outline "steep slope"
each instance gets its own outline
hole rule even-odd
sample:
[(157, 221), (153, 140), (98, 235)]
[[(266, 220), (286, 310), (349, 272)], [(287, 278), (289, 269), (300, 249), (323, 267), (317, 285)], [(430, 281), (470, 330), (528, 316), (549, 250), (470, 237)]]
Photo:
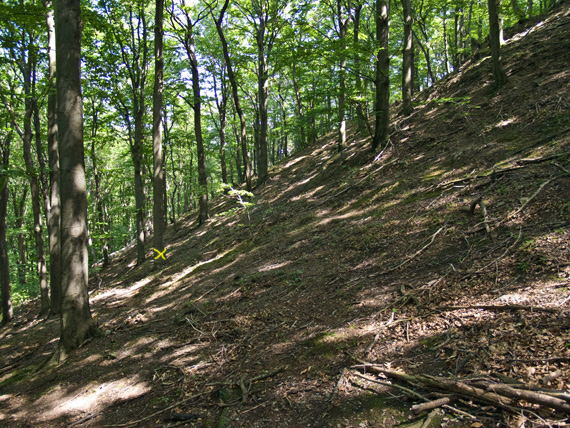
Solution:
[[(419, 97), (418, 106), (408, 119), (394, 114), (391, 145), (377, 156), (368, 152), (369, 138), (352, 133), (347, 150), (338, 155), (333, 135), (323, 136), (318, 144), (273, 168), (269, 182), (256, 192), (248, 208), (234, 195), (221, 196), (213, 202), (214, 217), (199, 229), (192, 215), (167, 229), (167, 265), (155, 271), (151, 263), (135, 269), (136, 254), (129, 249), (114, 257), (111, 268), (97, 272), (103, 286), (90, 292), (93, 312), (101, 327), (112, 334), (88, 343), (60, 367), (32, 373), (56, 347), (58, 322), (28, 323), (22, 311), (17, 324), (1, 329), (0, 351), (10, 357), (0, 371), (0, 421), (6, 426), (215, 426), (220, 427), (397, 426), (412, 415), (400, 392), (361, 378), (351, 368), (358, 359), (409, 372), (455, 377), (496, 372), (536, 385), (553, 373), (549, 388), (570, 389), (570, 323), (568, 305), (570, 278), (570, 69), (570, 14), (567, 3), (548, 18), (521, 29), (504, 46), (504, 59), (509, 81), (500, 91), (493, 90), (487, 52)], [(485, 426), (514, 424), (515, 417), (494, 406), (481, 406), (457, 405)], [(446, 426), (482, 426), (448, 413)], [(530, 406), (526, 418), (539, 419)], [(545, 420), (557, 415), (540, 413)]]

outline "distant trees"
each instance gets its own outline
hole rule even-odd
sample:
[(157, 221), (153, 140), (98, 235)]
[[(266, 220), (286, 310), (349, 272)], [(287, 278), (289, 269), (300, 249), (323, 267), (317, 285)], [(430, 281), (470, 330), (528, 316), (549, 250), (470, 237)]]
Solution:
[[(82, 60), (85, 64), (83, 75), (85, 178), (91, 262), (101, 261), (100, 268), (107, 267), (112, 252), (134, 241), (138, 265), (144, 264), (149, 234), (154, 231), (154, 247), (161, 247), (161, 220), (174, 222), (185, 210), (198, 209), (198, 224), (206, 222), (211, 195), (243, 184), (248, 190), (267, 181), (271, 166), (330, 132), (338, 136), (338, 149), (344, 150), (349, 146), (348, 130), (364, 132), (374, 150), (385, 146), (389, 138), (390, 101), (402, 99), (402, 114), (413, 112), (413, 94), (432, 85), (448, 73), (457, 70), (490, 33), (494, 79), (499, 86), (506, 78), (501, 65), (499, 17), (496, 0), (485, 2), (468, 0), (452, 3), (445, 1), (329, 0), (316, 3), (298, 0), (217, 0), (195, 4), (181, 1), (135, 0), (130, 2), (89, 0), (81, 3), (84, 11)], [(14, 303), (40, 295), (43, 313), (58, 314), (63, 300), (59, 267), (67, 264), (58, 257), (71, 247), (62, 248), (60, 188), (71, 180), (60, 168), (58, 156), (70, 149), (57, 148), (64, 131), (58, 130), (52, 0), (6, 0), (0, 3), (0, 95), (1, 113), (0, 142), (10, 141), (10, 162), (3, 165), (0, 176), (6, 235), (5, 255), (0, 254), (13, 267), (11, 275), (4, 275)], [(506, 26), (554, 2), (511, 1), (502, 8)], [(160, 12), (164, 5), (171, 16), (161, 23)], [(70, 0), (61, 0), (58, 5), (68, 7)]]

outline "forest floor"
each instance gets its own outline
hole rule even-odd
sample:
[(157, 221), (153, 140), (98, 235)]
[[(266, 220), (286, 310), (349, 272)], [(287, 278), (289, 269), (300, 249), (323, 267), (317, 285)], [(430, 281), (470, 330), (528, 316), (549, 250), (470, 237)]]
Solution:
[[(223, 195), (211, 201), (211, 218), (204, 227), (197, 227), (195, 212), (168, 226), (166, 262), (155, 265), (150, 247), (146, 264), (136, 268), (134, 247), (115, 254), (108, 268), (93, 267), (92, 283), (102, 285), (89, 291), (94, 320), (110, 335), (89, 341), (59, 366), (36, 371), (57, 348), (59, 320), (36, 320), (37, 301), (19, 308), (15, 323), (0, 329), (0, 424), (4, 427), (419, 427), (426, 421), (426, 413), (414, 414), (409, 407), (422, 401), (401, 388), (405, 387), (433, 400), (442, 389), (398, 381), (374, 372), (396, 370), (415, 376), (432, 375), (452, 381), (480, 379), (515, 379), (527, 385), (564, 391), (570, 388), (570, 11), (567, 2), (548, 18), (536, 19), (512, 30), (502, 55), (509, 80), (502, 89), (494, 91), (487, 52), (418, 97), (415, 112), (406, 119), (395, 110), (390, 146), (377, 156), (368, 151), (370, 139), (352, 129), (347, 147), (340, 155), (332, 134), (273, 168), (268, 183), (254, 192), (250, 207), (243, 206), (235, 196)], [(568, 426), (563, 412), (515, 400), (512, 406), (463, 397), (441, 411), (429, 426), (464, 427), (516, 426)], [(362, 360), (378, 366), (363, 369)]]

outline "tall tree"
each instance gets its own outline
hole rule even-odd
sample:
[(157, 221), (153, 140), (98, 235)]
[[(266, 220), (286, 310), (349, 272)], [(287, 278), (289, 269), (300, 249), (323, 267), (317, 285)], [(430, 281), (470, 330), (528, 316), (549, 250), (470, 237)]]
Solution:
[[(115, 42), (120, 48), (119, 54), (125, 68), (129, 86), (128, 100), (121, 94), (114, 98), (117, 108), (120, 112), (127, 126), (129, 145), (134, 168), (134, 183), (135, 197), (137, 262), (138, 266), (145, 261), (145, 197), (143, 173), (144, 118), (146, 111), (146, 86), (149, 63), (148, 27), (146, 5), (144, 0), (139, 0), (126, 5), (124, 10), (119, 4), (105, 3), (106, 13), (110, 21), (110, 28)], [(121, 16), (122, 12), (126, 17)]]
[(229, 5), (229, 0), (225, 0), (224, 5), (223, 5), (217, 18), (214, 15), (213, 9), (211, 12), (223, 49), (224, 60), (226, 64), (228, 76), (232, 89), (232, 93), (235, 109), (240, 121), (240, 141), (245, 173), (246, 186), (248, 191), (252, 191), (252, 176), (247, 147), (247, 137), (245, 116), (242, 109), (238, 91), (237, 80), (232, 65), (231, 59), (229, 53), (228, 44), (223, 29), (223, 22), (226, 11)]
[[(164, 180), (163, 164), (162, 141), (162, 120), (164, 73), (163, 24), (164, 0), (156, 0), (154, 53), (155, 55), (155, 72), (153, 102), (153, 214), (153, 227), (154, 231), (153, 242), (154, 248), (161, 253), (164, 251), (164, 237), (163, 237), (165, 225), (164, 198), (164, 189), (165, 185)], [(157, 261), (160, 263), (161, 257)]]
[(347, 136), (346, 135), (346, 76), (347, 56), (346, 51), (347, 43), (346, 39), (351, 18), (350, 1), (347, 7), (343, 7), (343, 0), (336, 0), (335, 16), (337, 27), (338, 39), (340, 55), (339, 60), (339, 80), (338, 103), (338, 151), (341, 152), (346, 145)]
[(200, 83), (200, 70), (198, 64), (194, 31), (195, 26), (206, 16), (206, 9), (199, 13), (197, 18), (193, 21), (189, 11), (186, 7), (182, 6), (179, 13), (172, 10), (170, 15), (174, 26), (178, 26), (183, 32), (179, 37), (186, 51), (190, 63), (192, 79), (192, 90), (193, 94), (192, 99), (186, 98), (194, 113), (194, 125), (196, 141), (198, 162), (198, 182), (200, 187), (199, 206), (199, 223), (203, 225), (209, 216), (208, 209), (208, 196), (206, 166), (202, 127), (202, 113), (201, 111), (202, 103)]
[(43, 0), (46, 8), (46, 20), (48, 31), (48, 70), (49, 88), (47, 111), (47, 124), (48, 160), (50, 175), (50, 187), (48, 219), (50, 266), (50, 309), (52, 315), (60, 314), (61, 302), (60, 263), (60, 232), (59, 181), (59, 158), (57, 140), (57, 98), (55, 85), (56, 67), (55, 24), (52, 0)]
[(257, 98), (259, 110), (258, 133), (258, 139), (257, 139), (259, 151), (258, 156), (258, 185), (265, 183), (268, 178), (268, 108), (269, 74), (269, 60), (271, 56), (275, 40), (279, 32), (279, 14), (285, 4), (280, 0), (251, 0), (251, 8), (237, 5), (244, 11), (244, 15), (252, 28), (257, 47)]
[(8, 185), (8, 176), (10, 149), (11, 137), (11, 133), (7, 133), (0, 143), (0, 237), (0, 283), (2, 303), (2, 325), (6, 324), (12, 320), (13, 316), (9, 264), (9, 260), (7, 250), (7, 230), (6, 219), (9, 194)]
[(492, 61), (492, 68), (495, 84), (497, 87), (501, 87), (507, 82), (507, 77), (502, 65), (501, 52), (501, 33), (499, 23), (499, 15), (498, 11), (497, 0), (488, 0), (488, 17), (489, 15), (490, 42)]
[(413, 25), (411, 5), (411, 0), (402, 0), (404, 27), (403, 50), (402, 73), (402, 96), (403, 106), (402, 110), (405, 116), (411, 114), (413, 109), (412, 98), (412, 85), (413, 49), (413, 37), (412, 30)]
[(377, 148), (386, 144), (389, 136), (389, 99), (390, 95), (389, 72), (389, 27), (390, 23), (389, 18), (389, 0), (376, 0), (376, 34), (378, 46), (378, 51), (376, 59), (376, 80), (375, 78), (376, 89), (375, 133), (372, 143), (372, 150), (376, 150)]
[(61, 266), (65, 268), (61, 272), (62, 301), (61, 312), (61, 335), (57, 358), (60, 362), (72, 350), (79, 347), (87, 338), (95, 334), (97, 330), (90, 311), (87, 288), (88, 283), (87, 218), (87, 197), (85, 176), (81, 87), (80, 75), (82, 22), (80, 8), (80, 0), (55, 0), (57, 87), (57, 117), (59, 133), (60, 182), (61, 220)]

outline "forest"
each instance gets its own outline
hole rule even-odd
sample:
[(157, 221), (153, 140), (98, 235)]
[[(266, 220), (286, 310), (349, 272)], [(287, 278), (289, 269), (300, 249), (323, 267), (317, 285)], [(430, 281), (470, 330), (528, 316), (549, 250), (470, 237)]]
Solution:
[[(541, 280), (562, 293), (568, 287), (568, 175), (567, 129), (570, 94), (565, 67), (568, 2), (549, 0), (400, 0), (328, 0), (150, 1), (6, 0), (0, 4), (0, 156), (0, 272), (2, 313), (1, 350), (11, 357), (0, 368), (0, 400), (14, 403), (0, 418), (23, 424), (18, 408), (42, 414), (42, 398), (8, 392), (22, 381), (42, 390), (50, 376), (70, 384), (88, 382), (75, 370), (93, 355), (107, 377), (122, 371), (137, 352), (146, 362), (142, 370), (154, 389), (127, 375), (127, 395), (110, 392), (87, 410), (49, 413), (38, 426), (99, 426), (101, 414), (107, 426), (155, 426), (165, 411), (175, 410), (167, 426), (349, 426), (359, 420), (352, 406), (391, 408), (390, 421), (368, 413), (370, 426), (394, 426), (404, 410), (375, 394), (365, 402), (353, 390), (383, 388), (398, 381), (431, 388), (429, 373), (483, 373), (488, 377), (455, 383), (447, 389), (460, 397), (469, 388), (488, 405), (474, 410), (458, 404), (452, 426), (515, 426), (515, 419), (537, 426), (561, 426), (561, 414), (570, 414), (567, 314), (560, 309), (569, 300), (537, 291), (529, 301), (516, 298), (489, 303), (489, 286), (503, 291), (512, 285)], [(489, 337), (493, 322), (508, 331), (527, 328), (526, 315), (537, 320), (530, 336), (541, 330), (548, 345), (528, 345), (533, 354), (517, 354), (518, 345), (504, 348), (503, 360), (526, 361), (525, 370), (507, 369), (470, 349), (477, 331), (491, 354), (503, 348)], [(304, 388), (284, 380), (259, 393), (255, 382), (270, 382), (296, 366), (296, 375), (305, 375)], [(396, 369), (380, 364), (387, 355), (409, 352), (423, 361)], [(469, 328), (466, 319), (480, 309), (496, 316)], [(298, 342), (306, 350), (280, 356), (279, 346)], [(541, 397), (512, 395), (513, 382)], [(143, 414), (134, 400), (146, 396), (153, 410)], [(321, 412), (321, 419), (311, 419), (310, 410), (296, 411), (309, 402)], [(199, 399), (220, 403), (200, 416)], [(190, 379), (203, 381), (206, 397), (189, 386)], [(282, 396), (289, 411), (265, 407)], [(429, 353), (439, 362), (413, 377), (414, 368), (428, 366)], [(472, 287), (470, 301), (451, 285)], [(161, 364), (164, 352), (185, 355)], [(536, 388), (533, 375), (553, 378), (539, 383), (545, 391)], [(535, 355), (542, 346), (552, 346), (557, 352)], [(328, 389), (328, 398), (318, 401), (319, 389)], [(159, 326), (174, 333), (163, 341)], [(395, 392), (419, 399), (402, 386)], [(430, 412), (420, 426), (440, 417)], [(265, 364), (256, 359), (273, 348)], [(111, 346), (98, 354), (96, 342)], [(302, 363), (280, 364), (288, 356)], [(197, 401), (188, 414), (183, 403)], [(352, 413), (341, 413), (343, 399)], [(117, 405), (117, 416), (103, 415)], [(530, 373), (533, 358), (542, 362)], [(518, 405), (516, 400), (530, 400), (531, 406)], [(355, 303), (367, 315), (353, 313)], [(438, 378), (439, 388), (452, 380)], [(304, 337), (294, 338), (297, 324)]]

